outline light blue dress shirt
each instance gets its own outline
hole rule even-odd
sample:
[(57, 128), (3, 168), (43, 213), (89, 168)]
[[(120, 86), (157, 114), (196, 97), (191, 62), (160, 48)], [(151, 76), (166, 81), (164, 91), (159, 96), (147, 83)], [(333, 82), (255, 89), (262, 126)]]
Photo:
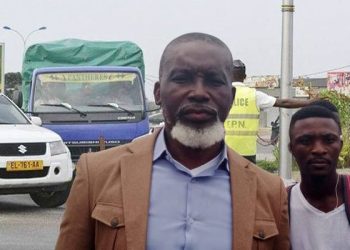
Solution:
[(188, 250), (192, 249), (197, 250), (216, 250), (214, 249), (227, 250), (232, 249), (232, 210), (230, 188), (230, 178), (227, 158), (226, 145), (218, 156), (200, 167), (202, 171), (193, 176), (190, 170), (172, 158), (166, 147), (164, 136), (164, 130), (162, 130), (156, 141), (153, 157), (153, 166), (147, 236), (147, 250), (175, 250), (184, 249)]

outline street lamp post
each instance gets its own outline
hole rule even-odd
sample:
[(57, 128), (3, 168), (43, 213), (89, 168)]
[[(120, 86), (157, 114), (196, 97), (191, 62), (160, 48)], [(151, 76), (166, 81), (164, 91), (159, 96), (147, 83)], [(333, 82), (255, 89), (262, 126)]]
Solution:
[(3, 29), (15, 32), (21, 39), (23, 43), (23, 48), (24, 52), (23, 53), (25, 52), (26, 48), (26, 44), (28, 40), (29, 37), (34, 33), (38, 31), (45, 30), (48, 28), (44, 26), (43, 26), (39, 28), (32, 31), (25, 36), (24, 36), (18, 31), (8, 26), (3, 26)]
[[(292, 86), (293, 72), (293, 19), (294, 7), (293, 0), (283, 0), (282, 9), (282, 36), (281, 71), (281, 98), (289, 98), (290, 90)], [(290, 120), (290, 112), (286, 109), (280, 108), (280, 146), (279, 144), (280, 151), (280, 176), (286, 179), (291, 179), (292, 167), (292, 159), (291, 155), (288, 151), (288, 146), (289, 140), (288, 135), (288, 131)]]

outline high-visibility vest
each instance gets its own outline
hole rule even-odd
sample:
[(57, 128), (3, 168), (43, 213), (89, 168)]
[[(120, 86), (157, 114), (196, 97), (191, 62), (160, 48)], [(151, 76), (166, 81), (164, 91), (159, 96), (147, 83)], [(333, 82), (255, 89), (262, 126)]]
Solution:
[(225, 122), (225, 140), (227, 145), (243, 156), (256, 155), (256, 142), (259, 124), (259, 110), (256, 104), (256, 89), (243, 86), (236, 86), (236, 94), (234, 102), (232, 106), (229, 114)]

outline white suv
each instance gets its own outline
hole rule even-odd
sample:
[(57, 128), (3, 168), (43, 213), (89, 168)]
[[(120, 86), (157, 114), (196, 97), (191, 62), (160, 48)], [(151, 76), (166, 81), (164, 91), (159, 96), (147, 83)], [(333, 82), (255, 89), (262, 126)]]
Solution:
[(54, 207), (62, 205), (66, 200), (68, 196), (73, 176), (74, 168), (69, 150), (62, 140), (60, 136), (54, 132), (39, 126), (41, 122), (40, 118), (36, 117), (29, 118), (8, 98), (4, 95), (0, 93), (0, 194), (18, 194), (29, 193), (34, 202), (42, 207)]

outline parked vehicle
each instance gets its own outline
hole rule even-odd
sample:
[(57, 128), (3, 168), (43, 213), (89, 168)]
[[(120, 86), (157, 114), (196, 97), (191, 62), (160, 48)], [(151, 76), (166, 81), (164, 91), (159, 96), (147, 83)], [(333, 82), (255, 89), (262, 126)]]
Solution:
[(27, 112), (40, 117), (44, 126), (56, 132), (61, 136), (71, 152), (73, 161), (77, 161), (81, 153), (95, 151), (129, 142), (135, 138), (148, 133), (149, 125), (144, 88), (144, 64), (142, 50), (135, 44), (131, 42), (96, 42), (73, 39), (68, 39), (60, 41), (33, 45), (26, 50), (23, 66), (23, 104), (22, 108)]
[(279, 116), (278, 116), (275, 121), (271, 122), (272, 129), (271, 138), (270, 136), (271, 145), (276, 145), (278, 144), (279, 136), (279, 131), (280, 127), (279, 122)]
[(164, 117), (162, 112), (157, 112), (157, 113), (149, 115), (150, 129), (151, 133), (155, 128), (164, 126)]
[(0, 93), (0, 194), (18, 194), (29, 193), (33, 201), (41, 207), (54, 207), (62, 205), (66, 200), (68, 196), (73, 175), (74, 167), (71, 160), (71, 154), (59, 135), (47, 129), (40, 127), (41, 118), (32, 116), (30, 120), (8, 97)]

